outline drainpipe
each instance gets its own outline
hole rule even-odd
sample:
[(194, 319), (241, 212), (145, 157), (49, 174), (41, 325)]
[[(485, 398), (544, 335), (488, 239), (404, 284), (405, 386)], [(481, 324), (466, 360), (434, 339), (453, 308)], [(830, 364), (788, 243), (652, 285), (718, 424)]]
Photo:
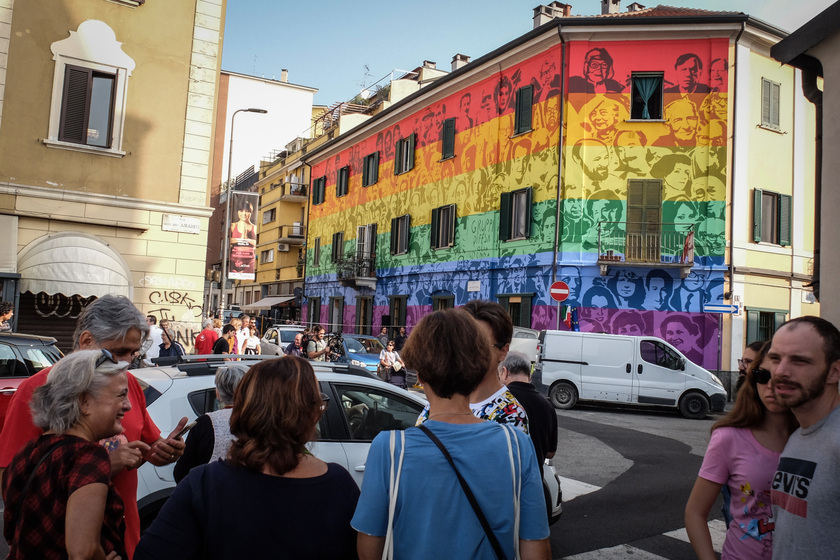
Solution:
[(817, 88), (817, 77), (822, 74), (821, 64), (815, 59), (809, 59), (807, 64), (802, 64), (802, 89), (805, 97), (814, 104), (816, 113), (815, 134), (815, 177), (814, 181), (815, 201), (814, 244), (814, 262), (812, 279), (808, 286), (812, 287), (815, 298), (819, 302), (820, 290), (820, 255), (821, 233), (821, 200), (823, 147), (822, 143), (823, 129), (823, 92)]
[[(567, 47), (566, 42), (562, 34), (562, 25), (558, 24), (558, 33), (561, 43), (561, 90), (559, 96), (560, 110), (558, 132), (558, 171), (556, 205), (555, 234), (553, 248), (552, 284), (557, 280), (558, 251), (560, 240), (560, 236), (563, 230), (563, 225), (560, 219), (564, 217), (561, 213), (563, 173), (562, 174), (563, 160), (563, 133), (565, 121), (565, 101), (567, 68), (566, 67), (566, 51)], [(560, 303), (558, 302), (557, 323), (554, 328), (559, 330), (560, 314)]]
[(734, 237), (735, 195), (735, 170), (737, 158), (736, 157), (736, 142), (737, 95), (738, 49), (738, 43), (745, 30), (745, 22), (742, 22), (740, 31), (734, 41), (735, 47), (735, 52), (733, 64), (735, 76), (731, 98), (736, 101), (733, 105), (732, 118), (732, 133), (731, 137), (732, 155), (730, 163), (729, 161), (730, 175), (732, 178), (732, 195), (730, 200), (729, 239), (729, 265), (728, 269), (729, 279), (729, 291), (723, 295), (725, 299), (731, 299), (734, 291), (734, 260), (733, 256), (734, 242)]

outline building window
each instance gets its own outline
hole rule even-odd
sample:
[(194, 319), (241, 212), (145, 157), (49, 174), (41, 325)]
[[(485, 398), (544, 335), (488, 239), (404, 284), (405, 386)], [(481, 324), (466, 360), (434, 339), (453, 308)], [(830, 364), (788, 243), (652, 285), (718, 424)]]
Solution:
[(432, 301), (432, 310), (435, 311), (444, 310), (454, 308), (455, 304), (455, 300), (454, 295), (450, 294), (443, 294), (439, 295), (434, 295), (431, 297)]
[(336, 191), (336, 198), (343, 196), (347, 194), (349, 189), (349, 175), (350, 167), (346, 166), (339, 169), (337, 174)]
[(367, 226), (357, 226), (356, 255), (356, 260), (358, 264), (358, 271), (360, 276), (369, 277), (374, 275), (375, 268), (376, 246), (377, 224), (368, 224)]
[(344, 231), (333, 234), (332, 240), (331, 255), (331, 263), (335, 264), (336, 263), (343, 259)]
[(396, 150), (394, 170), (395, 174), (399, 174), (407, 172), (414, 168), (415, 147), (416, 141), (416, 134), (412, 134), (407, 137), (399, 140), (396, 145)]
[(761, 126), (775, 130), (780, 130), (780, 94), (781, 84), (762, 78), (762, 101)]
[(500, 222), (499, 239), (503, 241), (529, 238), (531, 226), (532, 187), (501, 194), (500, 211)]
[(391, 219), (391, 238), (390, 253), (393, 255), (407, 254), (409, 250), (410, 215), (404, 215)]
[[(54, 54), (55, 66), (50, 113), (48, 136), (44, 141), (45, 146), (119, 157), (125, 156), (125, 152), (121, 151), (123, 136), (128, 79), (135, 67), (135, 61), (122, 51), (122, 43), (116, 40), (114, 31), (102, 21), (89, 20), (82, 23), (68, 38), (52, 43), (51, 50)], [(96, 45), (96, 49), (91, 49), (89, 45)]]
[(533, 97), (533, 86), (529, 85), (516, 90), (516, 104), (514, 124), (514, 134), (519, 134), (531, 131), (532, 127)]
[(319, 237), (315, 239), (313, 253), (313, 266), (320, 266), (320, 260), (321, 238)]
[(757, 341), (769, 341), (778, 328), (785, 322), (787, 312), (782, 310), (746, 309), (747, 329), (747, 344)]
[(407, 326), (406, 322), (407, 312), (407, 300), (408, 296), (404, 295), (398, 295), (396, 296), (391, 296), (389, 304), (390, 324), (393, 327), (396, 334), (398, 328)]
[(365, 187), (375, 184), (378, 180), (379, 152), (377, 151), (364, 157), (363, 178), (362, 184)]
[(662, 120), (663, 116), (663, 73), (635, 72), (631, 74), (632, 87), (631, 100), (631, 119), (638, 120)]
[(274, 249), (267, 250), (261, 251), (260, 258), (260, 263), (270, 263), (274, 261)]
[(532, 298), (536, 294), (498, 294), (497, 298), (499, 302), (507, 311), (511, 319), (514, 326), (530, 328), (531, 324)]
[(262, 223), (265, 224), (275, 221), (276, 217), (276, 208), (272, 208), (263, 212), (263, 218)]
[(308, 319), (310, 327), (316, 324), (320, 323), (321, 317), (321, 297), (308, 297)]
[(455, 231), (456, 205), (454, 204), (433, 209), (431, 220), (431, 248), (438, 249), (448, 248), (454, 246), (455, 240)]
[(372, 296), (356, 297), (356, 318), (355, 331), (357, 334), (372, 335), (373, 306), (373, 300)]
[(342, 333), (344, 324), (343, 318), (344, 304), (344, 297), (330, 297), (329, 302), (329, 332), (338, 333)]
[(312, 192), (312, 205), (318, 205), (323, 203), (325, 199), (325, 195), (326, 175), (318, 178), (313, 181)]
[(442, 150), (441, 159), (443, 160), (455, 157), (454, 156), (456, 126), (455, 125), (455, 118), (449, 118), (444, 121), (442, 132)]
[(754, 229), (753, 233), (755, 242), (765, 242), (788, 247), (791, 243), (791, 196), (754, 188), (754, 219), (753, 223)]

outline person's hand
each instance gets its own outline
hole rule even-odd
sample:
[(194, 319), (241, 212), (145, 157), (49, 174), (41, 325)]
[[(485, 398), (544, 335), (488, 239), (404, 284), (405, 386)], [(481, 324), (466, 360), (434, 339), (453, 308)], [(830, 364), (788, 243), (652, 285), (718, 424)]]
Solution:
[(185, 447), (185, 443), (180, 439), (175, 439), (178, 434), (188, 422), (188, 417), (183, 417), (175, 428), (166, 439), (161, 438), (152, 445), (148, 454), (148, 460), (157, 466), (161, 466), (169, 464), (175, 461), (183, 455)]
[(126, 469), (138, 468), (142, 464), (144, 454), (149, 451), (150, 446), (142, 441), (134, 441), (120, 446), (110, 453), (109, 457), (111, 465), (111, 472), (112, 476)]
[(118, 555), (117, 551), (113, 551), (109, 553), (108, 553), (106, 557), (106, 560), (122, 560), (122, 557)]

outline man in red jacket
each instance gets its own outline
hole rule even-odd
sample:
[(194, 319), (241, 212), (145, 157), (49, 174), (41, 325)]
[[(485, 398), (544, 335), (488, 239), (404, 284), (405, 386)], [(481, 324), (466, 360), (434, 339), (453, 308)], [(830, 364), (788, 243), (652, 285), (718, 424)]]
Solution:
[[(124, 502), (126, 527), (125, 544), (130, 559), (140, 538), (140, 522), (136, 499), (138, 481), (136, 468), (145, 460), (159, 467), (174, 462), (183, 454), (185, 444), (174, 437), (187, 422), (186, 416), (165, 440), (147, 412), (144, 394), (138, 380), (128, 372), (129, 400), (133, 408), (125, 414), (122, 423), (127, 443), (120, 445), (110, 452), (111, 476), (117, 492)], [(149, 333), (149, 328), (144, 317), (128, 298), (122, 296), (106, 295), (89, 304), (79, 317), (74, 335), (74, 350), (104, 349), (118, 361), (130, 362)], [(21, 383), (10, 403), (0, 439), (0, 475), (9, 465), (13, 457), (31, 440), (40, 436), (42, 431), (33, 424), (29, 403), (35, 389), (46, 382), (50, 368), (46, 368)]]
[(203, 329), (196, 337), (194, 345), (195, 353), (199, 355), (209, 355), (213, 353), (213, 345), (219, 337), (218, 333), (212, 328), (213, 324), (213, 320), (208, 318), (203, 321)]

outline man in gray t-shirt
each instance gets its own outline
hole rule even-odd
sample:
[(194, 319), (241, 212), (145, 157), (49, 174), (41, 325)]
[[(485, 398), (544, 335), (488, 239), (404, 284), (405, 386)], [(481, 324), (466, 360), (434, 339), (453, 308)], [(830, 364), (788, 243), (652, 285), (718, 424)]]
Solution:
[(320, 325), (313, 326), (313, 337), (309, 342), (307, 348), (308, 358), (316, 361), (327, 361), (325, 356), (328, 351), (327, 344), (324, 339), (325, 331)]
[(790, 408), (801, 426), (792, 434), (781, 456), (771, 489), (775, 529), (773, 536), (773, 559), (836, 558), (840, 547), (840, 533), (836, 527), (840, 511), (840, 396), (837, 389), (840, 378), (840, 331), (828, 321), (817, 317), (805, 316), (785, 322), (774, 335), (767, 355), (772, 365), (772, 384), (777, 402)]

